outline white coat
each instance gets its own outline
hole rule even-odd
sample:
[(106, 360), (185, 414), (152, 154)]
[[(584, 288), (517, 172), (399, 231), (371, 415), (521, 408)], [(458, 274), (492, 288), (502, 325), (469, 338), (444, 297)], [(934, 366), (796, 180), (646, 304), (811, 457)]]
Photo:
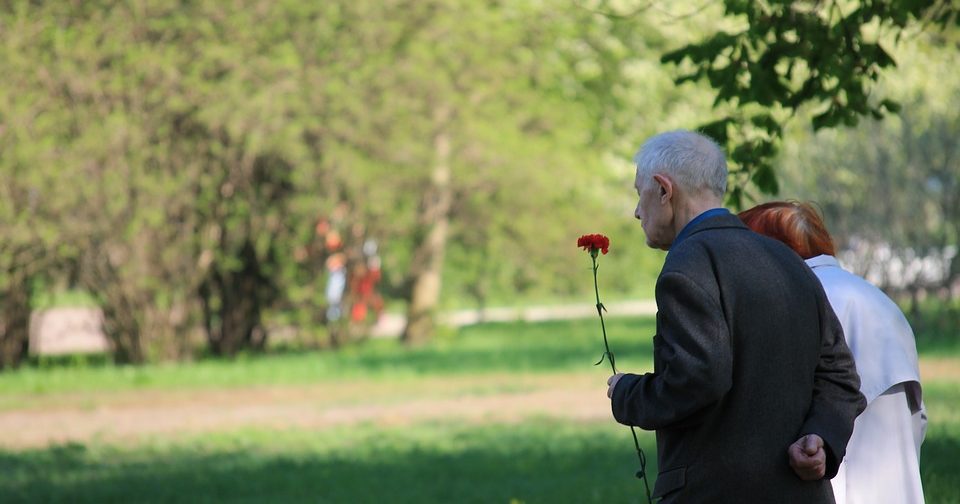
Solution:
[(861, 390), (868, 403), (866, 410), (857, 418), (844, 461), (832, 482), (837, 504), (924, 503), (919, 467), (920, 447), (925, 434), (927, 419), (922, 399), (917, 352), (913, 332), (899, 307), (874, 285), (842, 268), (833, 256), (821, 255), (806, 261), (821, 282), (832, 307), (840, 321), (861, 378)]

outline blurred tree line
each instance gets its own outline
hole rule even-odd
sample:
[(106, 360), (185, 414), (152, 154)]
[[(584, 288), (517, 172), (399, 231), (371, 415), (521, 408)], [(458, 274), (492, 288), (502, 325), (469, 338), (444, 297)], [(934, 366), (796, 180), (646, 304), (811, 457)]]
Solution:
[[(622, 225), (627, 208), (603, 199), (616, 175), (600, 158), (634, 113), (619, 101), (638, 78), (626, 75), (630, 62), (655, 57), (665, 39), (635, 20), (619, 22), (568, 3), (433, 1), (103, 1), (91, 2), (6, 2), (0, 9), (0, 183), (2, 346), (3, 365), (16, 365), (28, 352), (29, 317), (35, 286), (79, 288), (96, 297), (116, 363), (183, 357), (195, 351), (194, 335), (202, 333), (209, 351), (220, 356), (263, 347), (268, 337), (264, 318), (281, 313), (299, 327), (312, 327), (322, 321), (326, 250), (315, 226), (341, 208), (337, 221), (348, 261), (356, 261), (363, 242), (372, 238), (381, 243), (386, 295), (406, 305), (405, 340), (414, 344), (430, 336), (444, 276), (451, 278), (445, 294), (482, 302), (541, 293), (563, 296), (584, 285), (574, 244), (578, 234)], [(620, 263), (643, 272), (659, 258), (638, 246), (621, 248)], [(642, 100), (681, 101), (665, 78)], [(621, 291), (631, 288), (636, 276), (613, 286)]]
[[(779, 160), (785, 193), (792, 197), (818, 202), (839, 248), (846, 251), (841, 258), (850, 267), (890, 293), (905, 300), (915, 325), (952, 323), (954, 335), (960, 318), (956, 301), (960, 296), (960, 113), (960, 77), (954, 69), (960, 64), (960, 32), (914, 33), (892, 53), (901, 64), (900, 70), (879, 80), (879, 91), (903, 105), (899, 113), (882, 121), (867, 120), (858, 128), (813, 132), (805, 128), (792, 127)], [(935, 298), (934, 309), (923, 314), (922, 300)]]
[[(383, 259), (384, 295), (407, 312), (403, 341), (416, 344), (430, 337), (437, 308), (445, 304), (476, 305), (588, 293), (589, 267), (572, 244), (579, 234), (604, 231), (614, 242), (603, 268), (624, 273), (605, 277), (607, 293), (643, 293), (654, 280), (662, 255), (645, 249), (632, 220), (632, 155), (637, 141), (660, 130), (701, 125), (709, 109), (735, 110), (729, 100), (761, 92), (764, 86), (729, 87), (745, 74), (721, 70), (728, 41), (771, 41), (772, 33), (752, 27), (771, 18), (756, 14), (753, 2), (680, 2), (397, 0), (96, 1), (14, 2), (0, 4), (0, 242), (0, 366), (14, 366), (27, 355), (30, 314), (37, 289), (80, 288), (96, 298), (116, 363), (191, 356), (199, 343), (218, 356), (265, 347), (270, 319), (311, 331), (323, 323), (325, 264), (331, 255), (318, 224), (337, 227), (348, 267), (363, 262), (362, 244), (375, 239)], [(755, 168), (777, 153), (736, 132), (737, 123), (723, 118), (710, 131), (728, 132), (735, 165), (748, 167), (733, 175), (734, 188), (751, 182), (765, 192), (777, 190), (774, 168)], [(685, 46), (666, 59), (684, 65), (684, 55), (707, 65), (700, 73), (707, 83), (673, 85), (674, 68), (661, 65), (660, 56)], [(753, 111), (735, 116), (769, 133), (782, 117), (753, 121)], [(716, 26), (743, 36), (710, 38), (698, 51), (696, 44)], [(931, 51), (956, 51), (955, 41), (925, 41)], [(774, 110), (784, 95), (747, 102)], [(728, 90), (715, 98), (709, 87)], [(931, 127), (925, 118), (913, 130)]]

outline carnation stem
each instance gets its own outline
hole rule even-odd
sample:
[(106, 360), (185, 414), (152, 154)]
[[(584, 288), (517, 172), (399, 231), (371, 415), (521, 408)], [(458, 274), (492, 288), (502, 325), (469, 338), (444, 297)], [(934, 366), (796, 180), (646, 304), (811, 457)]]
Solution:
[[(606, 309), (600, 301), (597, 276), (598, 265), (596, 259), (596, 251), (592, 250), (590, 255), (592, 261), (596, 301), (596, 305), (601, 324), (603, 339), (604, 340), (605, 352), (601, 358), (595, 365), (599, 365), (605, 357), (609, 360), (613, 373), (617, 374), (614, 355), (610, 350), (606, 333), (603, 312)], [(635, 475), (643, 481), (648, 503), (652, 503), (649, 485), (646, 476), (646, 458), (644, 453), (640, 446), (636, 430), (634, 426), (630, 426), (633, 439), (640, 463), (640, 469)]]
[(608, 358), (612, 370), (615, 375), (617, 373), (614, 356), (610, 350), (606, 333), (604, 320), (602, 311), (606, 309), (601, 302), (599, 297), (598, 282), (597, 276), (598, 266), (595, 253), (591, 253), (591, 257), (593, 266), (593, 274), (595, 287), (596, 307), (600, 318), (603, 338), (605, 348), (605, 352), (598, 363), (602, 362), (604, 357)]

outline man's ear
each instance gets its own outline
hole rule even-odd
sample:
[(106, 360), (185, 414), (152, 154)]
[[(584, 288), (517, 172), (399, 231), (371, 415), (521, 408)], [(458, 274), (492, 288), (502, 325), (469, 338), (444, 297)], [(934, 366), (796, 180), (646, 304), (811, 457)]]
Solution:
[(660, 203), (663, 204), (669, 202), (673, 195), (673, 184), (671, 179), (661, 174), (654, 174), (653, 178), (658, 185), (658, 195), (660, 199)]

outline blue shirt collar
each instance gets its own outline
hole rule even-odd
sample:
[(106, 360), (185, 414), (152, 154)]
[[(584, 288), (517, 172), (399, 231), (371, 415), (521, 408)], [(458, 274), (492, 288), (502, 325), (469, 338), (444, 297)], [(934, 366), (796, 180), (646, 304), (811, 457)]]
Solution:
[(805, 261), (810, 268), (833, 267), (842, 268), (838, 261), (834, 256), (825, 254), (812, 257), (805, 260)]
[(684, 227), (676, 237), (671, 245), (671, 249), (676, 246), (690, 235), (695, 225), (711, 217), (729, 214), (730, 212), (724, 208), (713, 208), (700, 214), (689, 222)]

